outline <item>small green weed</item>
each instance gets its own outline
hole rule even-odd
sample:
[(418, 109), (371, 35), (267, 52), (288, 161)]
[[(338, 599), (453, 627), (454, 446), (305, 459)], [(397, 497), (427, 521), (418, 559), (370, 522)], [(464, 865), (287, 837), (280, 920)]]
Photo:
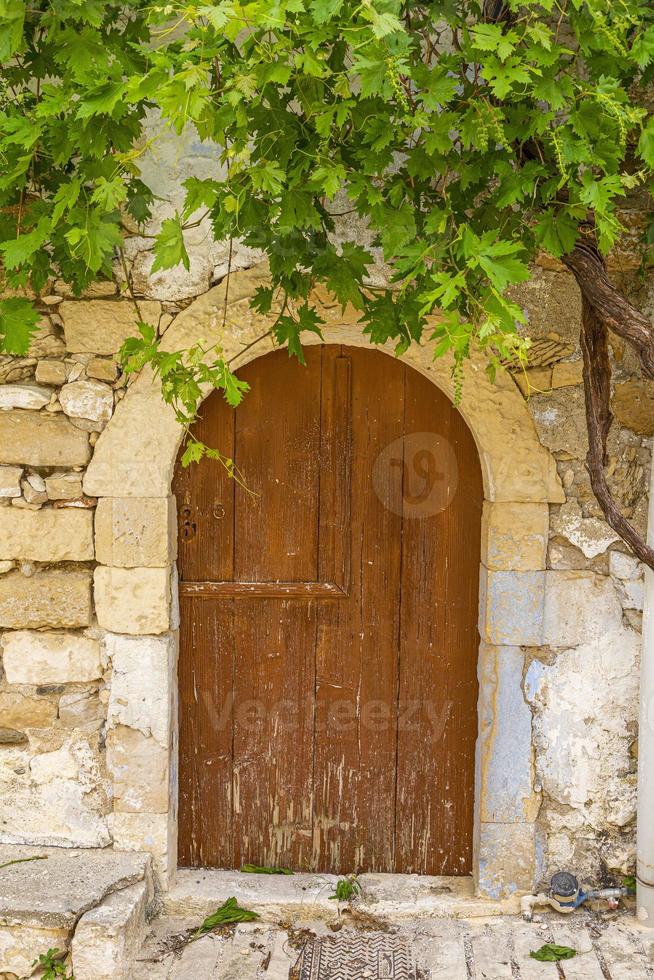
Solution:
[(32, 967), (39, 966), (43, 969), (42, 980), (74, 980), (73, 974), (68, 974), (67, 968), (64, 962), (67, 955), (66, 951), (61, 951), (56, 948), (50, 948), (45, 954), (41, 954), (32, 962)]
[(328, 897), (339, 902), (350, 903), (356, 896), (361, 894), (361, 887), (358, 881), (356, 874), (350, 874), (338, 880), (335, 887), (335, 893)]
[(530, 957), (536, 960), (547, 962), (556, 962), (573, 958), (577, 955), (576, 950), (570, 947), (548, 943), (539, 948), (537, 951), (530, 951)]
[(193, 936), (194, 940), (218, 927), (240, 922), (252, 921), (260, 918), (258, 913), (243, 908), (239, 906), (235, 897), (230, 897), (213, 913), (207, 917)]
[(241, 873), (256, 874), (279, 875), (293, 875), (294, 873), (291, 869), (265, 866), (259, 866), (252, 864), (244, 864), (240, 869)]

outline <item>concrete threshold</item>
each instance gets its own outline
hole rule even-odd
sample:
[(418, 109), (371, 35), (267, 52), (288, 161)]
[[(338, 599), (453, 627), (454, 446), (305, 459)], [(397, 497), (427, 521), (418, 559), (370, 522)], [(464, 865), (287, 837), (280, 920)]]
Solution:
[[(267, 875), (208, 869), (179, 869), (173, 887), (163, 898), (164, 911), (166, 915), (202, 919), (218, 908), (227, 898), (234, 896), (241, 905), (259, 913), (264, 921), (277, 921), (281, 918), (291, 918), (294, 922), (331, 918), (337, 913), (337, 902), (330, 898), (334, 893), (338, 875), (299, 873), (292, 875)], [(362, 874), (358, 879), (362, 891), (355, 903), (357, 907), (376, 917), (397, 919), (402, 917), (447, 918), (472, 918), (519, 913), (519, 895), (499, 901), (475, 896), (472, 878), (385, 874)]]

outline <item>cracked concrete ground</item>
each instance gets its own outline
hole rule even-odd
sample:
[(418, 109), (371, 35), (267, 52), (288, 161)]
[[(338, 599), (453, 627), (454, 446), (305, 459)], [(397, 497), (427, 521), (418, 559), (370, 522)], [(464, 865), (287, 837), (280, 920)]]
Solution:
[[(359, 919), (346, 913), (329, 921), (290, 923), (249, 923), (184, 944), (184, 932), (198, 925), (185, 919), (165, 917), (153, 923), (153, 931), (131, 973), (131, 980), (306, 980), (452, 980), (612, 980), (654, 980), (654, 935), (638, 927), (631, 912), (598, 913), (582, 910), (570, 918), (547, 912), (530, 924), (513, 915), (486, 919), (408, 919), (392, 922), (363, 913)], [(394, 972), (382, 958), (366, 960), (333, 960), (324, 971), (307, 970), (302, 948), (326, 936), (356, 939), (363, 950), (386, 937), (407, 941), (412, 960), (409, 972)], [(577, 957), (557, 964), (536, 962), (528, 953), (551, 941), (577, 950)]]

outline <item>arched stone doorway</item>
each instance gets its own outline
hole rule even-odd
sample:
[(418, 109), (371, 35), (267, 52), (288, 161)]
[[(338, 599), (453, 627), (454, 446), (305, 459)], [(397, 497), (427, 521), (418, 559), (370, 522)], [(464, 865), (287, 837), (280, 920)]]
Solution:
[[(564, 502), (554, 460), (539, 442), (527, 408), (509, 376), (490, 384), (481, 359), (473, 359), (465, 368), (461, 412), (477, 443), (484, 482), (480, 584), (479, 733), (477, 746), (473, 872), (481, 892), (495, 896), (532, 885), (536, 864), (536, 817), (539, 796), (534, 792), (530, 713), (522, 695), (522, 646), (538, 645), (542, 636), (548, 504)], [(154, 771), (167, 788), (148, 812), (113, 814), (114, 843), (118, 847), (141, 847), (155, 853), (163, 875), (172, 875), (176, 866), (177, 801), (176, 660), (178, 622), (174, 524), (175, 512), (170, 487), (182, 434), (171, 409), (162, 403), (157, 382), (146, 370), (134, 381), (99, 440), (84, 482), (85, 493), (98, 497), (109, 522), (116, 513), (134, 528), (147, 528), (147, 539), (167, 544), (134, 549), (126, 559), (117, 536), (116, 547), (100, 550), (95, 582), (98, 619), (103, 626), (103, 609), (111, 607), (111, 630), (133, 636), (134, 696), (144, 655), (167, 661), (165, 746), (160, 738), (161, 759)], [(249, 346), (268, 330), (265, 319), (251, 312), (248, 300), (267, 276), (264, 267), (232, 275), (227, 296), (224, 283), (202, 296), (179, 315), (163, 339), (166, 349), (183, 349), (201, 340), (206, 345), (218, 344), (239, 366), (260, 355), (262, 342)], [(327, 342), (369, 347), (357, 324), (355, 311), (342, 313), (339, 305), (320, 295)], [(448, 363), (433, 360), (428, 348), (413, 346), (403, 359), (435, 383), (451, 400), (454, 392)], [(136, 615), (130, 598), (138, 592), (144, 597)]]
[(477, 724), (478, 594), (483, 489), (477, 448), (462, 416), (438, 388), (404, 362), (381, 351), (333, 344), (308, 347), (303, 366), (281, 349), (261, 356), (239, 371), (251, 394), (234, 410), (217, 391), (207, 399), (193, 434), (234, 459), (241, 481), (229, 479), (218, 460), (176, 470), (173, 486), (179, 510), (178, 567), (180, 602), (180, 717), (179, 859), (182, 866), (234, 868), (249, 864), (346, 874), (352, 871), (469, 875), (472, 867), (474, 773)]

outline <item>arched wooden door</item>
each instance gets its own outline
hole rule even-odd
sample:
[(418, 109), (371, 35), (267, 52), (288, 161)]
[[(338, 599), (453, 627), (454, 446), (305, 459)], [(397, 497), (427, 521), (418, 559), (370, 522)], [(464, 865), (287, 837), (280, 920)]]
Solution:
[(281, 350), (257, 359), (239, 372), (252, 389), (235, 412), (215, 393), (204, 404), (196, 435), (235, 459), (248, 490), (227, 478), (218, 463), (207, 461), (176, 473), (181, 610), (180, 687), (180, 865), (238, 868), (243, 863), (345, 873), (355, 870), (463, 874), (471, 871), (474, 763), (477, 720), (478, 583), (482, 481), (474, 440), (457, 410), (435, 386), (401, 361), (377, 351), (328, 345), (307, 348), (305, 368)]

